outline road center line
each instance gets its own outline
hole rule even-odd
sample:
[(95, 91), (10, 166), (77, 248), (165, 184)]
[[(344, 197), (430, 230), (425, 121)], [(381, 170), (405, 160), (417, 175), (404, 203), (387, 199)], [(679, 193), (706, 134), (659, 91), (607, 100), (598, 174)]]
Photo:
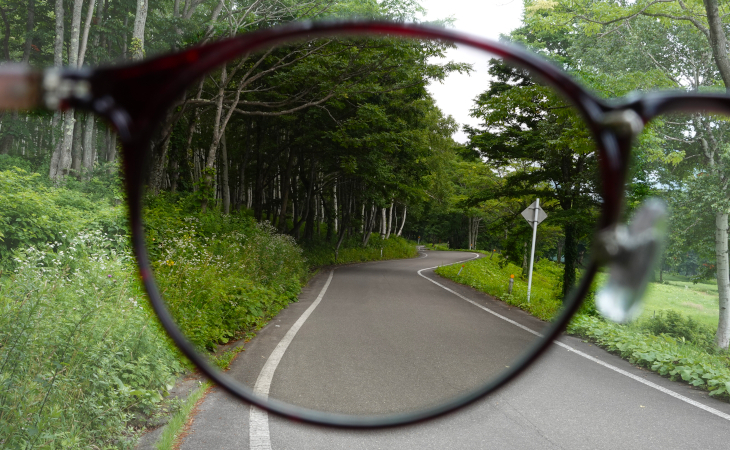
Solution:
[[(263, 397), (268, 397), (271, 385), (275, 371), (285, 352), (295, 336), (304, 323), (321, 301), (333, 277), (334, 271), (330, 271), (329, 276), (324, 286), (316, 299), (308, 309), (303, 313), (277, 345), (267, 360), (258, 377), (254, 387), (254, 393)], [(253, 405), (250, 407), (249, 424), (249, 448), (252, 450), (271, 450), (271, 444), (267, 412)]]
[[(587, 354), (571, 346), (556, 340), (552, 342), (558, 346), (609, 369), (668, 395), (712, 414), (723, 419), (730, 421), (730, 414), (728, 414), (684, 396), (678, 393), (619, 368)], [(427, 277), (420, 272), (436, 268), (435, 267), (418, 270), (417, 274), (445, 290), (470, 303), (485, 311), (538, 337), (542, 337), (541, 334), (482, 305)], [(465, 261), (459, 261), (451, 264), (457, 264)], [(476, 259), (472, 258), (466, 261)]]

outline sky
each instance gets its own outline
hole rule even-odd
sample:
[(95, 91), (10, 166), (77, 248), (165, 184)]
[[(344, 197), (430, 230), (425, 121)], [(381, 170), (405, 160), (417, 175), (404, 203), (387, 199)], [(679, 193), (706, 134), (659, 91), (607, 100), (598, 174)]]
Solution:
[[(420, 4), (427, 10), (427, 15), (420, 20), (436, 20), (451, 17), (455, 19), (453, 28), (473, 35), (497, 40), (501, 34), (507, 34), (512, 30), (520, 26), (523, 9), (523, 0), (421, 0)], [(433, 83), (428, 88), (445, 115), (452, 115), (459, 124), (478, 125), (478, 121), (468, 116), (474, 97), (488, 88), (487, 62), (489, 58), (486, 54), (462, 49), (450, 51), (449, 59), (474, 64), (474, 71), (469, 75), (453, 74), (448, 77), (443, 84)], [(460, 142), (466, 142), (466, 135), (460, 131), (454, 135), (454, 139)]]

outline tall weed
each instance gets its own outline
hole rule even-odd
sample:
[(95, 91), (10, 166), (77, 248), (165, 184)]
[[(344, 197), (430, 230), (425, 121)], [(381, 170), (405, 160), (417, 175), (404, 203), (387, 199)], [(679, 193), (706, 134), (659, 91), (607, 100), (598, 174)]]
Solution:
[(164, 337), (147, 307), (132, 263), (125, 253), (116, 251), (122, 237), (108, 237), (98, 230), (84, 232), (69, 238), (67, 245), (56, 242), (28, 248), (15, 253), (16, 268), (11, 276), (0, 280), (0, 448), (77, 448), (95, 446), (101, 448), (126, 448), (133, 444), (127, 422), (135, 411), (150, 412), (181, 368), (179, 357)]
[(203, 233), (204, 223), (196, 216), (178, 217), (172, 214), (169, 223), (175, 225), (168, 228), (160, 219), (155, 224), (155, 232), (149, 243), (154, 274), (171, 313), (181, 329), (196, 346), (211, 350), (260, 326), (289, 303), (296, 300), (306, 273), (306, 267), (299, 248), (290, 236), (277, 234), (275, 229), (267, 223), (257, 223), (249, 217), (218, 217), (221, 233)]

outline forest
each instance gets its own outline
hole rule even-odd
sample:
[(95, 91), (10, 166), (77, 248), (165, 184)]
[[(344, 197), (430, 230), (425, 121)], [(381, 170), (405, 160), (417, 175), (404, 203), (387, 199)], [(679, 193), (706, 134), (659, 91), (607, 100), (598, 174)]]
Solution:
[[(479, 62), (463, 59), (449, 42), (380, 37), (320, 38), (291, 43), (235, 58), (198, 81), (167, 111), (150, 144), (145, 179), (145, 222), (152, 265), (176, 319), (196, 344), (207, 349), (249, 333), (293, 299), (313, 267), (350, 261), (414, 255), (414, 242), (497, 253), (526, 274), (532, 230), (520, 213), (538, 197), (549, 218), (538, 227), (536, 258), (554, 262), (562, 273), (557, 292), (568, 293), (590, 260), (591, 239), (602, 203), (596, 148), (584, 121), (556, 91), (528, 72), (485, 54)], [(55, 440), (113, 442), (122, 448), (129, 411), (152, 411), (166, 385), (185, 365), (150, 320), (150, 312), (134, 276), (120, 179), (121, 147), (112, 128), (90, 113), (67, 111), (0, 112), (0, 375), (0, 429), (16, 443)], [(418, 22), (423, 10), (415, 0), (1, 0), (1, 59), (30, 65), (37, 68), (117, 65), (292, 21), (357, 17)], [(728, 11), (715, 0), (647, 2), (526, 0), (522, 26), (503, 38), (549, 59), (599, 96), (610, 98), (659, 89), (701, 92), (725, 91), (730, 79), (726, 34), (730, 29)], [(647, 197), (661, 197), (670, 207), (666, 247), (653, 281), (663, 283), (665, 277), (718, 286), (716, 347), (726, 349), (730, 340), (730, 264), (728, 260), (728, 120), (716, 114), (699, 112), (668, 115), (649, 123), (636, 142), (626, 193), (626, 220)], [(448, 82), (451, 74), (482, 76), (484, 88), (468, 100), (478, 126), (463, 126), (441, 110), (428, 85)], [(87, 400), (73, 419), (60, 413), (71, 398)], [(85, 376), (96, 370), (116, 374), (115, 387)], [(112, 402), (122, 404), (113, 418), (98, 414)], [(66, 344), (71, 340), (89, 346), (83, 358)], [(93, 399), (72, 389), (78, 383), (97, 393)], [(83, 427), (83, 417), (98, 417), (103, 426)], [(119, 360), (100, 358), (113, 347), (125, 357)], [(123, 323), (145, 323), (135, 334)], [(465, 143), (453, 139), (458, 130), (467, 133)], [(39, 363), (32, 353), (47, 355), (48, 365)], [(13, 413), (19, 401), (29, 409)], [(430, 25), (453, 26), (448, 19)], [(203, 320), (193, 312), (207, 310)]]

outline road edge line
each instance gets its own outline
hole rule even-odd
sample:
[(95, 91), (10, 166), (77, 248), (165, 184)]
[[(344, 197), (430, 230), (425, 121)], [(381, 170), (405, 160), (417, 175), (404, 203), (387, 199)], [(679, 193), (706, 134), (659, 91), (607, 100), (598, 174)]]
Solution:
[[(334, 270), (331, 270), (328, 279), (316, 299), (287, 332), (272, 352), (268, 358), (258, 377), (254, 387), (254, 393), (263, 397), (268, 397), (274, 374), (278, 365), (291, 342), (301, 327), (321, 301), (333, 277)], [(268, 413), (264, 410), (251, 404), (249, 415), (249, 448), (252, 450), (271, 450), (271, 444), (268, 419)]]
[[(694, 400), (683, 395), (626, 371), (585, 353), (555, 339), (552, 343), (566, 350), (641, 383), (645, 385), (705, 411), (723, 419), (730, 421), (730, 415), (721, 411)], [(543, 337), (541, 334), (486, 307), (425, 276), (420, 271), (436, 268), (432, 267), (417, 271), (418, 275), (435, 284), (445, 290), (470, 303), (491, 314), (539, 337)], [(471, 257), (468, 261), (475, 259)]]

